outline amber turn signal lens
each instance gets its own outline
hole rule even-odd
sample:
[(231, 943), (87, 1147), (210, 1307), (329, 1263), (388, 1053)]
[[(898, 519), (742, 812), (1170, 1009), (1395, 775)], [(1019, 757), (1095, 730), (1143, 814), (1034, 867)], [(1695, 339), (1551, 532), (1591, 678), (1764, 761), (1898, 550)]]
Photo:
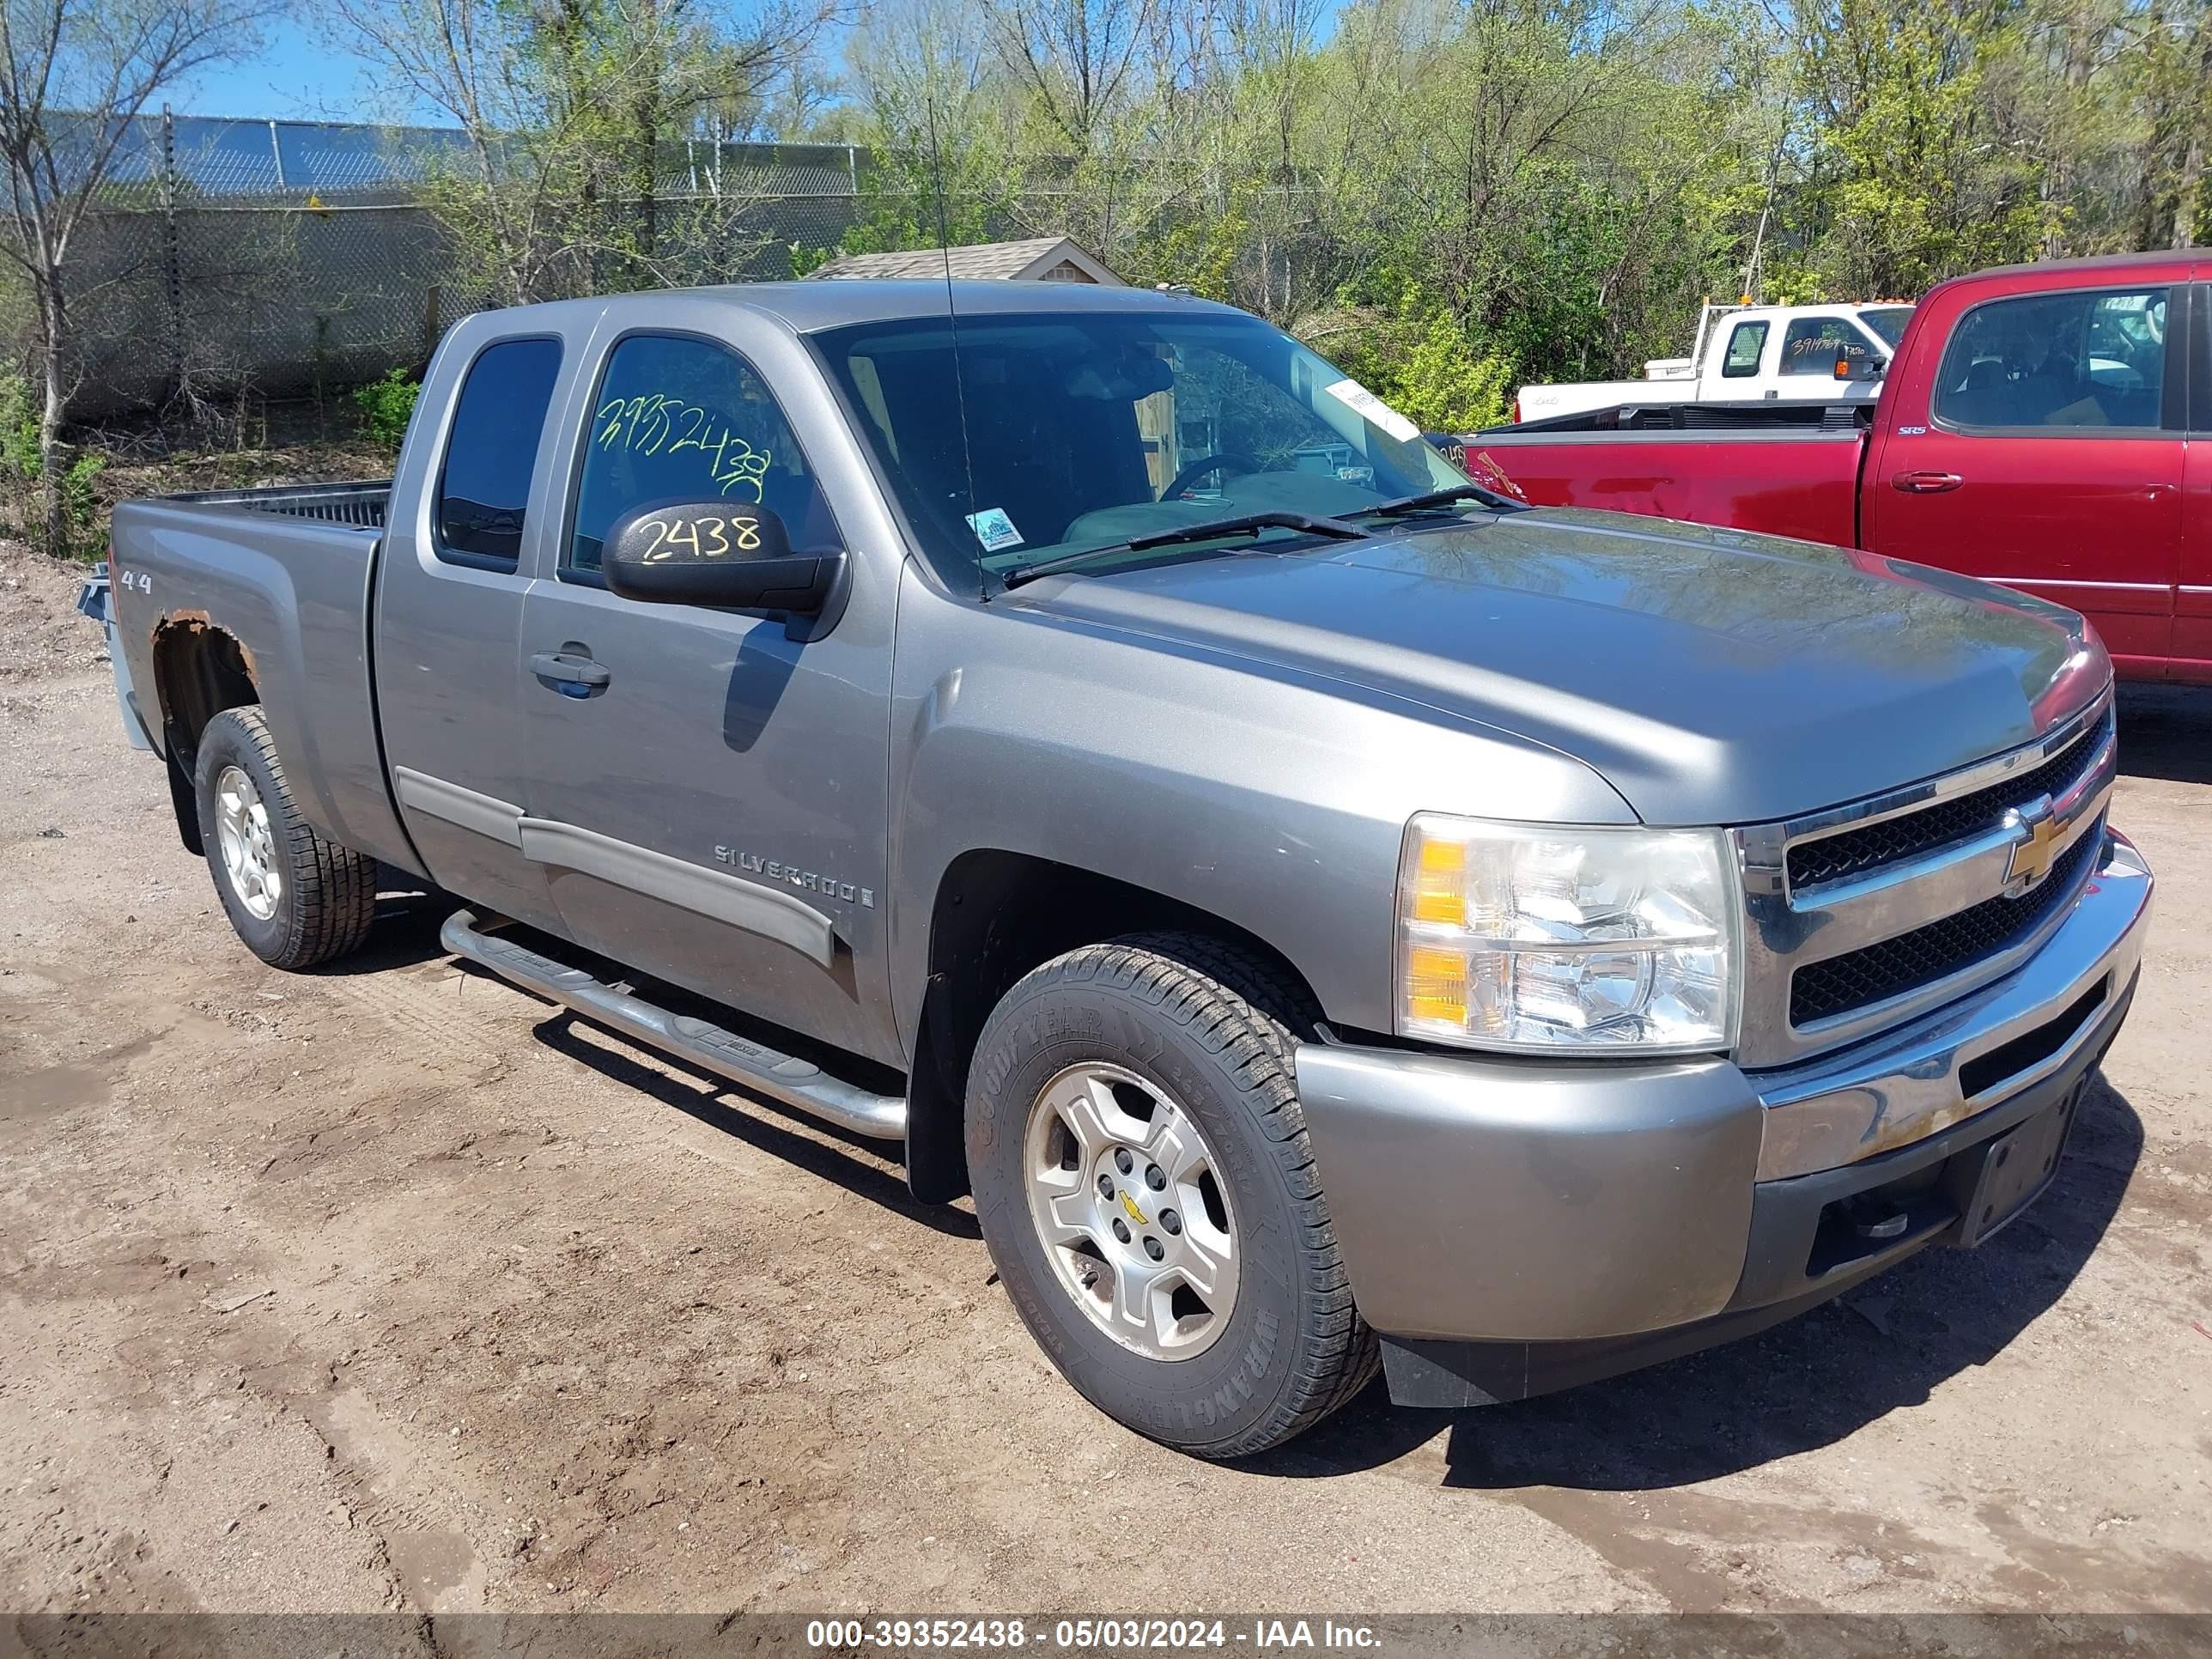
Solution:
[(1443, 1021), (1463, 1026), (1466, 1021), (1468, 997), (1468, 963), (1465, 951), (1417, 946), (1409, 951), (1407, 962), (1407, 1002), (1408, 1011), (1418, 1018)]
[(1467, 849), (1462, 842), (1449, 840), (1431, 840), (1422, 842), (1418, 857), (1412, 908), (1414, 921), (1463, 926), (1465, 919), (1464, 877)]

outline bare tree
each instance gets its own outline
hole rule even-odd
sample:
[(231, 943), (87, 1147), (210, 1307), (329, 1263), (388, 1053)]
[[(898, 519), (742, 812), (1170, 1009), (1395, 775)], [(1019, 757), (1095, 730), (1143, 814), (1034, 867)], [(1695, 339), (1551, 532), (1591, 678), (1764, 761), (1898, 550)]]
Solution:
[(1060, 143), (1077, 156), (1092, 152), (1103, 125), (1122, 112), (1146, 64), (1145, 49), (1154, 24), (1157, 0), (997, 0), (990, 6), (1000, 54)]
[(19, 270), (32, 295), (33, 330), (43, 392), (39, 419), (44, 534), (50, 552), (64, 551), (67, 536), (58, 449), (71, 389), (70, 249), (83, 220), (109, 189), (134, 123), (157, 94), (199, 67), (251, 52), (269, 0), (0, 0), (0, 162), (6, 169), (7, 201), (0, 216), (0, 254)]
[(838, 0), (329, 0), (338, 28), (367, 55), (390, 66), (406, 94), (447, 112), (465, 134), (467, 167), (432, 182), (431, 200), (462, 250), (510, 304), (684, 278), (700, 248), (721, 245), (749, 204), (710, 167), (713, 188), (666, 199), (662, 179), (687, 138), (714, 139), (800, 71), (819, 32), (839, 14)]

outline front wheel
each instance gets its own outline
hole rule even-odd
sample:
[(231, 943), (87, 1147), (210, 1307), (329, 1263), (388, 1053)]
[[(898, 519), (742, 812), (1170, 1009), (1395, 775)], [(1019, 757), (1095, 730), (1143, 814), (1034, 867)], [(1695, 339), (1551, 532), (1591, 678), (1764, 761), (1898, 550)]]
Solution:
[(1377, 1347), (1354, 1307), (1300, 1111), (1291, 1062), (1297, 1006), (1256, 957), (1206, 939), (1158, 934), (1072, 951), (1036, 969), (1009, 991), (987, 1024), (971, 1066), (965, 1128), (976, 1207), (991, 1257), (1022, 1318), (1056, 1366), (1091, 1402), (1139, 1432), (1201, 1457), (1247, 1455), (1286, 1442), (1346, 1401), (1375, 1372)]

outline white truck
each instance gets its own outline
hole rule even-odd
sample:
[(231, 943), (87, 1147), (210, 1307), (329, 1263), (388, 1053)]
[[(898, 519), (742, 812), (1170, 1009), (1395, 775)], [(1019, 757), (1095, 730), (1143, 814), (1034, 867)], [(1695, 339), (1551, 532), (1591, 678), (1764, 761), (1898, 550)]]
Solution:
[(1642, 380), (1524, 386), (1518, 391), (1512, 417), (1517, 423), (1624, 405), (1757, 401), (1870, 401), (1913, 308), (1908, 302), (1878, 302), (1787, 307), (1705, 306), (1689, 357), (1647, 361)]

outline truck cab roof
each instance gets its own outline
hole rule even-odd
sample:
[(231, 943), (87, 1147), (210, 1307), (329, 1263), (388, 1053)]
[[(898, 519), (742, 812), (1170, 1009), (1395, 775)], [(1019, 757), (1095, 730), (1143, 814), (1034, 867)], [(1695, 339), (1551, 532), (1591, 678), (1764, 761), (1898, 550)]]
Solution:
[(653, 317), (673, 302), (726, 303), (773, 317), (799, 334), (860, 323), (945, 316), (949, 309), (959, 315), (1149, 312), (1188, 314), (1194, 308), (1242, 319), (1248, 314), (1186, 293), (1061, 282), (868, 278), (746, 283), (639, 292), (507, 308), (478, 313), (470, 320), (477, 331), (503, 332), (521, 323), (535, 328), (575, 315), (635, 313), (641, 319)]
[(1950, 278), (1930, 290), (1931, 294), (1963, 284), (1984, 284), (1992, 278), (2029, 275), (2039, 280), (2062, 278), (2074, 274), (2093, 273), (2118, 281), (2136, 277), (2177, 281), (2186, 280), (2193, 272), (2212, 266), (2212, 248), (2197, 247), (2160, 251), (2121, 252), (1990, 268)]

